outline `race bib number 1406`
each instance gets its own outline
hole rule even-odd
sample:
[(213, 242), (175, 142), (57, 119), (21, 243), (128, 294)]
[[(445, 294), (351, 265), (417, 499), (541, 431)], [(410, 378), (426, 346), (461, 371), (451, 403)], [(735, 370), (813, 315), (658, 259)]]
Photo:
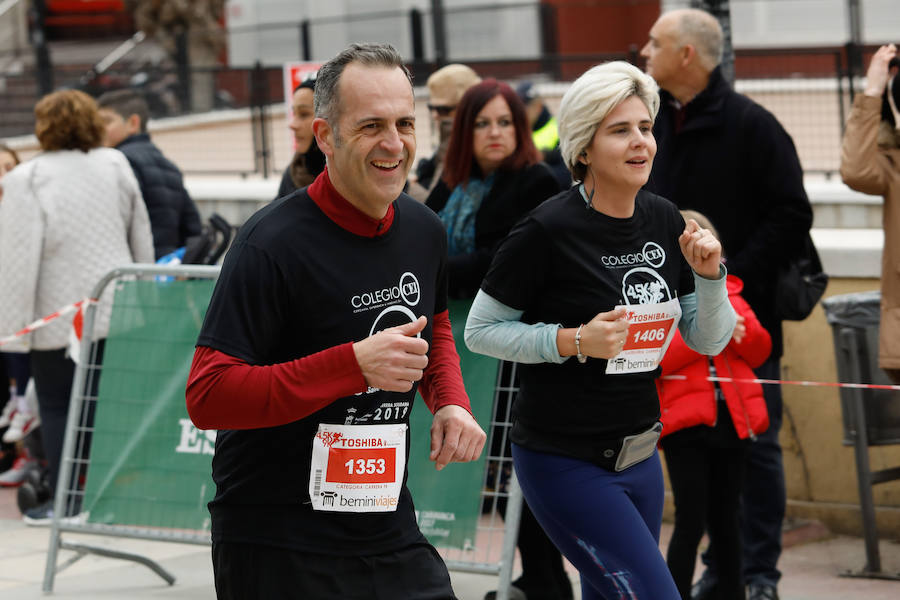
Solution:
[(651, 371), (657, 367), (671, 340), (681, 316), (680, 302), (676, 299), (661, 303), (624, 306), (629, 324), (628, 336), (621, 352), (607, 362), (606, 374), (620, 374)]

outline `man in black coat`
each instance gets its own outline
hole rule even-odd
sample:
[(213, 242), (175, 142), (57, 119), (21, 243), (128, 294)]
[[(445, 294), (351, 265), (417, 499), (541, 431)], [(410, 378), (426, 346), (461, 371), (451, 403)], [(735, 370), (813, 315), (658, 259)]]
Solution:
[(148, 108), (146, 102), (140, 94), (133, 90), (124, 89), (105, 93), (98, 100), (101, 116), (106, 126), (105, 145), (119, 150), (125, 154), (138, 181), (150, 218), (156, 260), (186, 245), (187, 238), (201, 234), (201, 221), (197, 208), (183, 185), (182, 172), (166, 158), (151, 140), (147, 132)]
[[(694, 209), (708, 216), (720, 233), (729, 272), (739, 276), (745, 283), (744, 296), (772, 337), (773, 349), (769, 360), (755, 371), (760, 378), (779, 379), (783, 346), (781, 322), (775, 311), (774, 286), (777, 270), (799, 249), (812, 224), (812, 210), (802, 182), (802, 170), (792, 139), (769, 111), (733, 90), (720, 71), (724, 35), (716, 18), (697, 9), (680, 9), (663, 14), (650, 30), (650, 39), (640, 53), (647, 59), (647, 71), (661, 86), (661, 107), (653, 129), (659, 148), (647, 188), (675, 202), (682, 209)], [(776, 600), (780, 573), (776, 566), (781, 550), (781, 527), (785, 512), (786, 496), (781, 449), (778, 439), (782, 418), (781, 386), (767, 384), (764, 389), (771, 425), (751, 446), (743, 494), (743, 569), (751, 600)], [(710, 568), (691, 593), (693, 598), (709, 598), (715, 574)]]

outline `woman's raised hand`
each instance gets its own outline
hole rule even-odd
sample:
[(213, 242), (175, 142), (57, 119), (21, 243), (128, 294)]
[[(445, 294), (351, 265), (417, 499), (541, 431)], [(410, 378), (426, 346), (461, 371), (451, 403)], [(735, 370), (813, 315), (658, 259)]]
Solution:
[(687, 262), (696, 273), (708, 279), (719, 279), (719, 266), (721, 259), (721, 244), (710, 231), (699, 226), (695, 219), (688, 219), (685, 229), (679, 237), (679, 243), (682, 252)]
[(897, 55), (897, 48), (894, 44), (882, 45), (876, 52), (871, 59), (866, 75), (866, 85), (864, 91), (864, 95), (875, 97), (881, 97), (885, 89), (890, 76), (888, 69), (888, 65), (891, 59)]

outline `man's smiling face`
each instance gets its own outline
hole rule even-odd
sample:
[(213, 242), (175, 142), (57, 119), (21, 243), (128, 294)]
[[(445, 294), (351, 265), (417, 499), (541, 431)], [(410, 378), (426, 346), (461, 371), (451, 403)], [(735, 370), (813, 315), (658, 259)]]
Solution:
[(328, 156), (329, 176), (337, 191), (356, 207), (375, 219), (383, 217), (388, 207), (401, 193), (415, 155), (415, 108), (412, 88), (406, 74), (399, 68), (371, 67), (352, 62), (344, 68), (339, 81), (337, 127), (323, 121), (317, 127), (321, 150)]

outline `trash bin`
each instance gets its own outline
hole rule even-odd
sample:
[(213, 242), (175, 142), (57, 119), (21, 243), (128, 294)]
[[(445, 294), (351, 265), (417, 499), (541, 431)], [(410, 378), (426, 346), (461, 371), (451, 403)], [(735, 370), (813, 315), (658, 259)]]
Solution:
[[(822, 301), (828, 323), (832, 326), (837, 370), (839, 381), (847, 383), (892, 384), (889, 378), (878, 366), (878, 331), (880, 316), (880, 292), (873, 291), (832, 296)], [(841, 388), (840, 392), (844, 431), (844, 445), (854, 445), (858, 425), (854, 402), (859, 393), (863, 400), (864, 424), (868, 445), (900, 444), (900, 392), (890, 390)]]
[[(881, 567), (872, 485), (900, 479), (900, 467), (871, 471), (868, 453), (868, 446), (900, 443), (900, 391), (855, 387), (841, 387), (840, 393), (844, 430), (844, 443), (854, 447), (861, 515), (866, 548), (866, 566), (859, 572), (845, 574), (855, 576), (900, 579), (900, 575), (884, 574)], [(865, 384), (891, 384), (887, 376), (878, 366), (878, 329), (880, 317), (880, 291), (831, 296), (822, 301), (828, 323), (832, 326), (838, 376), (842, 383)]]

